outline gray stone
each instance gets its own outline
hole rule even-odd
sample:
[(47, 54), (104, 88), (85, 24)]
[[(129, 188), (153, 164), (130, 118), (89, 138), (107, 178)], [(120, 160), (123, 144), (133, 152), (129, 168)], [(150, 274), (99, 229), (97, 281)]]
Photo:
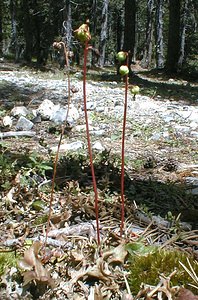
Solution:
[(104, 146), (102, 146), (101, 142), (98, 141), (94, 143), (92, 147), (93, 150), (101, 151), (101, 152), (105, 150)]
[[(66, 118), (67, 113), (67, 109), (62, 107), (59, 107), (57, 111), (56, 109), (52, 114), (50, 118), (50, 120), (57, 124), (60, 124), (64, 122)], [(79, 118), (79, 114), (77, 109), (72, 105), (70, 105), (69, 110), (69, 112), (67, 118), (67, 122), (71, 124), (72, 124)]]
[(52, 101), (48, 99), (45, 99), (40, 105), (37, 110), (37, 113), (40, 114), (43, 120), (49, 120), (52, 116), (54, 112), (55, 111), (59, 109), (57, 108), (61, 106), (56, 107)]
[(33, 127), (34, 125), (35, 124), (26, 118), (22, 116), (21, 116), (17, 122), (16, 126), (16, 130), (20, 131), (19, 130), (25, 131), (26, 130), (31, 130)]
[(105, 111), (105, 107), (103, 106), (97, 106), (96, 109), (97, 112), (104, 112)]
[(194, 177), (190, 176), (188, 178), (187, 176), (185, 180), (187, 184), (192, 184), (190, 185), (198, 186), (198, 177)]
[(92, 131), (91, 133), (96, 136), (100, 136), (104, 135), (105, 131), (106, 130), (100, 129), (98, 130)]
[(196, 131), (191, 131), (190, 135), (195, 138), (197, 139), (198, 137), (198, 132)]
[(177, 132), (180, 133), (186, 133), (190, 132), (191, 129), (187, 126), (179, 125), (175, 125), (174, 127)]
[(28, 109), (24, 106), (18, 106), (14, 107), (11, 111), (11, 115), (15, 117), (18, 116), (25, 116), (29, 114), (30, 113)]
[(11, 117), (10, 116), (7, 116), (3, 117), (3, 118), (2, 122), (5, 127), (12, 127), (13, 121)]
[(87, 106), (86, 104), (87, 110), (91, 110), (92, 111), (93, 109), (94, 111), (97, 105), (96, 101), (90, 101), (92, 102), (87, 102)]
[(67, 110), (64, 108), (58, 108), (60, 109), (56, 110), (53, 112), (52, 113), (50, 117), (50, 120), (57, 124), (60, 124), (64, 122), (66, 118)]

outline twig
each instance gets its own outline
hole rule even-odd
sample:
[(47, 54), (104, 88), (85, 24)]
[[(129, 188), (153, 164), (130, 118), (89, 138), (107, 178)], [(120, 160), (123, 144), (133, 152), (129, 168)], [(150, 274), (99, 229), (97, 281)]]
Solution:
[(25, 136), (32, 137), (36, 135), (36, 132), (32, 131), (10, 131), (8, 132), (0, 132), (0, 139), (6, 138), (9, 137), (14, 137)]
[(100, 237), (99, 224), (99, 220), (98, 195), (97, 187), (94, 169), (93, 160), (92, 154), (90, 137), (89, 128), (88, 117), (87, 110), (86, 91), (86, 74), (87, 70), (86, 66), (87, 62), (87, 57), (90, 46), (88, 46), (88, 42), (87, 41), (85, 42), (84, 55), (83, 75), (83, 93), (84, 105), (84, 109), (86, 125), (87, 140), (88, 146), (89, 156), (90, 160), (90, 164), (92, 176), (93, 186), (95, 197), (95, 208), (96, 222), (97, 236), (97, 240), (99, 246), (100, 244)]
[[(67, 111), (65, 119), (65, 121), (62, 126), (60, 137), (59, 141), (55, 158), (54, 163), (54, 168), (52, 180), (52, 184), (51, 191), (49, 209), (49, 213), (47, 222), (46, 233), (46, 240), (47, 242), (48, 230), (49, 232), (50, 223), (52, 212), (52, 206), (54, 195), (55, 181), (57, 169), (58, 158), (61, 144), (64, 133), (67, 120), (69, 112), (69, 108), (71, 99), (70, 88), (70, 74), (69, 65), (68, 52), (64, 43), (62, 42), (60, 42), (55, 45), (57, 46), (63, 46), (66, 63), (67, 70), (68, 84), (68, 104)], [(45, 241), (45, 245), (46, 247), (46, 243)]]

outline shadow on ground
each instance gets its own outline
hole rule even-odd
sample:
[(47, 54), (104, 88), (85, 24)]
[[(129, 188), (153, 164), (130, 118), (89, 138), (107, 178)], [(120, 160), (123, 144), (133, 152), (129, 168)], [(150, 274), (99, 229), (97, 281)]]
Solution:
[[(189, 193), (190, 187), (182, 183), (178, 183), (157, 181), (151, 176), (149, 180), (144, 179), (140, 171), (133, 172), (133, 175), (125, 174), (125, 195), (127, 199), (131, 201), (133, 206), (134, 200), (138, 206), (154, 214), (165, 217), (169, 211), (176, 216), (181, 213), (181, 220), (189, 222), (193, 225), (194, 228), (198, 228), (198, 221), (197, 217), (198, 213), (198, 196)], [(88, 193), (92, 190), (92, 181), (91, 172), (88, 161), (84, 160), (83, 157), (66, 157), (62, 157), (62, 158), (58, 166), (56, 183), (61, 189), (65, 187), (67, 182), (71, 180), (78, 182), (81, 191)], [(100, 158), (102, 159), (95, 161), (95, 173), (99, 190), (104, 191), (109, 196), (117, 194), (120, 195), (120, 168), (114, 159), (106, 156)]]
[[(130, 75), (129, 82), (130, 85), (138, 85), (141, 89), (140, 94), (149, 96), (155, 99), (158, 96), (160, 96), (162, 100), (167, 99), (171, 101), (183, 101), (189, 105), (197, 105), (198, 86), (193, 82), (181, 80), (177, 78), (173, 78), (161, 72), (152, 72), (146, 71), (144, 72), (135, 72)], [(88, 74), (88, 78), (91, 80), (109, 82), (115, 81), (121, 84), (122, 80), (121, 75), (117, 75), (115, 71), (105, 72), (97, 72), (89, 69)]]
[(30, 89), (30, 87), (28, 88), (24, 87), (20, 87), (13, 83), (8, 82), (4, 80), (0, 82), (0, 102), (1, 108), (8, 110), (13, 108), (16, 105), (25, 105), (27, 106), (31, 100), (31, 97), (33, 93)]

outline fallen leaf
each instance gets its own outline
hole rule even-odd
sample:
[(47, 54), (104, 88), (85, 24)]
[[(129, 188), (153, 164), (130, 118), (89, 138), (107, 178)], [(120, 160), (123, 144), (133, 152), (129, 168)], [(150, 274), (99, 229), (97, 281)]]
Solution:
[(125, 259), (128, 253), (126, 249), (125, 248), (125, 243), (124, 245), (123, 243), (118, 246), (109, 251), (108, 251), (103, 254), (103, 258), (104, 260), (108, 258), (108, 263), (119, 263), (124, 264)]
[(39, 251), (41, 247), (41, 243), (38, 241), (33, 243), (33, 244), (29, 249), (24, 252), (24, 258), (19, 261), (18, 263), (19, 267), (26, 271), (23, 273), (24, 279), (24, 285), (26, 285), (30, 282), (34, 280), (45, 283), (47, 283), (52, 286), (54, 286), (54, 284), (51, 278), (49, 273), (43, 266), (41, 261), (38, 256)]
[(176, 299), (177, 300), (198, 300), (198, 296), (194, 295), (190, 290), (184, 288), (180, 288), (179, 293)]

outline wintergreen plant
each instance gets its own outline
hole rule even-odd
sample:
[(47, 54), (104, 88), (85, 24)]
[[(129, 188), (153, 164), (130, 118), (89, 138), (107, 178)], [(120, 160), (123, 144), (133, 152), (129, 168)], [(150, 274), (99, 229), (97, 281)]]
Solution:
[(100, 240), (99, 221), (99, 212), (98, 201), (99, 203), (98, 196), (97, 185), (95, 175), (93, 160), (91, 143), (89, 129), (89, 125), (87, 109), (87, 105), (86, 84), (87, 64), (87, 59), (88, 53), (92, 48), (92, 46), (88, 44), (91, 39), (91, 35), (89, 29), (89, 20), (87, 20), (85, 24), (82, 24), (79, 28), (74, 31), (77, 38), (82, 44), (84, 48), (84, 53), (83, 74), (83, 94), (84, 108), (86, 127), (86, 132), (88, 147), (89, 156), (90, 160), (90, 164), (92, 176), (93, 187), (95, 196), (95, 210), (96, 220), (97, 240), (99, 246), (100, 244)]

